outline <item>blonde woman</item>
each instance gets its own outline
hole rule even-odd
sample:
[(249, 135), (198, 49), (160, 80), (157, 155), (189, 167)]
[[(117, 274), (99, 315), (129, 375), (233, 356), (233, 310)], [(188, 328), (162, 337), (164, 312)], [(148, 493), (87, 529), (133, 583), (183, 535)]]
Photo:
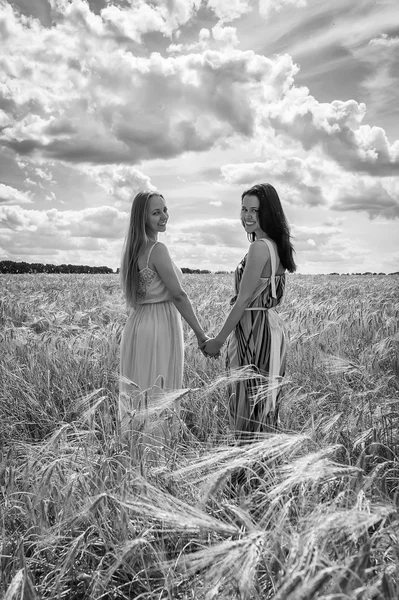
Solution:
[(239, 264), (235, 272), (235, 287), (236, 295), (231, 302), (232, 308), (219, 334), (200, 346), (208, 356), (216, 356), (227, 339), (226, 369), (250, 367), (261, 376), (239, 381), (229, 388), (230, 416), (231, 427), (241, 439), (253, 439), (254, 435), (261, 432), (273, 431), (277, 428), (280, 390), (279, 384), (285, 372), (286, 354), (286, 339), (284, 323), (275, 309), (281, 302), (285, 288), (285, 271), (295, 272), (296, 268), (289, 227), (276, 190), (271, 184), (258, 184), (243, 193), (241, 200), (241, 222), (251, 243), (248, 252)]
[(158, 240), (158, 235), (166, 231), (169, 216), (164, 197), (158, 192), (141, 192), (133, 200), (120, 270), (123, 293), (130, 309), (130, 313), (123, 331), (120, 350), (120, 374), (119, 416), (123, 433), (134, 433), (137, 427), (148, 430), (147, 443), (156, 446), (164, 444), (163, 437), (168, 437), (168, 431), (161, 432), (148, 429), (148, 424), (134, 418), (137, 411), (142, 414), (160, 395), (162, 390), (174, 390), (182, 388), (183, 366), (183, 333), (181, 316), (185, 319), (196, 335), (199, 344), (204, 342), (207, 338), (194, 312), (190, 300), (182, 287), (182, 273), (172, 260), (166, 246)]

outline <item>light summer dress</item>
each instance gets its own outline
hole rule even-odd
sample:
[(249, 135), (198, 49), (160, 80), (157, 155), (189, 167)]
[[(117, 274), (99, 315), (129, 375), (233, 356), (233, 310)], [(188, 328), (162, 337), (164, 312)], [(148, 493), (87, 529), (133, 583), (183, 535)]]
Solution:
[[(139, 272), (139, 286), (136, 306), (132, 307), (122, 334), (120, 350), (120, 367), (119, 414), (122, 432), (131, 435), (147, 445), (162, 446), (167, 443), (170, 436), (170, 421), (161, 420), (154, 410), (151, 417), (146, 417), (147, 408), (151, 412), (151, 406), (161, 398), (164, 391), (182, 389), (184, 351), (182, 322), (180, 314), (171, 300), (170, 294), (157, 272), (149, 268), (148, 263), (155, 243), (149, 251), (146, 267)], [(173, 263), (176, 274), (181, 282), (182, 271)]]
[[(268, 378), (256, 377), (239, 381), (231, 385), (228, 390), (229, 396), (230, 425), (238, 437), (250, 439), (256, 433), (276, 430), (277, 425), (279, 398), (281, 390), (279, 384), (285, 372), (286, 356), (286, 338), (284, 324), (275, 307), (281, 302), (285, 287), (285, 274), (276, 275), (277, 257), (275, 245), (270, 240), (261, 239), (269, 248), (271, 260), (271, 277), (260, 278), (247, 308), (229, 339), (227, 348), (226, 365), (228, 370), (251, 366), (256, 373)], [(235, 270), (235, 290), (238, 295), (247, 258), (247, 254)], [(230, 303), (234, 304), (236, 297)]]

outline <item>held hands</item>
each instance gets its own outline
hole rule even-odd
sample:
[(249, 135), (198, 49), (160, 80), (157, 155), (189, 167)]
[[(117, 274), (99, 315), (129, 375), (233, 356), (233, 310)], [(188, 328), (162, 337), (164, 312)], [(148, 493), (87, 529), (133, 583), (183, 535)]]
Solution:
[(215, 338), (207, 338), (207, 340), (201, 343), (199, 343), (199, 347), (205, 356), (216, 358), (220, 357), (220, 351), (223, 343)]
[(210, 340), (211, 338), (205, 334), (204, 334), (200, 336), (197, 335), (198, 348), (201, 350), (202, 354), (206, 357), (208, 356), (204, 350), (203, 349), (203, 348), (209, 339)]

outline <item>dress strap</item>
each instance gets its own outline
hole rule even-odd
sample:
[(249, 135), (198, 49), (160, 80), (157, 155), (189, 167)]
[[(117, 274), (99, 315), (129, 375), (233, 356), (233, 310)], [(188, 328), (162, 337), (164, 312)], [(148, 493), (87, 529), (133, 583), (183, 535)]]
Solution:
[(149, 260), (153, 249), (158, 242), (155, 242), (151, 247), (148, 254), (147, 259), (146, 268), (148, 268)]
[(275, 279), (277, 264), (277, 259), (275, 250), (273, 245), (271, 241), (265, 238), (261, 238), (261, 240), (265, 242), (267, 245), (269, 249), (271, 260), (271, 278), (270, 276), (271, 284), (271, 288), (272, 296), (273, 298), (277, 298), (276, 293), (276, 284)]

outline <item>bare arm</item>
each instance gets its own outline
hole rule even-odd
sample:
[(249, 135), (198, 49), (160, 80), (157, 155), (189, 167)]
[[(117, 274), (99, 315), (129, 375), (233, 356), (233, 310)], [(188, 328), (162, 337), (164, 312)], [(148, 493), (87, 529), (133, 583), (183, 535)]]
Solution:
[(162, 243), (157, 243), (152, 253), (152, 261), (155, 268), (171, 295), (171, 300), (174, 304), (182, 316), (194, 332), (199, 342), (203, 342), (207, 337), (198, 320), (193, 308), (190, 300), (187, 294), (182, 287), (174, 268), (167, 247)]
[(270, 254), (267, 246), (262, 242), (259, 243), (255, 242), (250, 245), (246, 264), (240, 286), (240, 290), (235, 303), (232, 308), (219, 334), (212, 340), (201, 346), (205, 351), (211, 355), (218, 351), (225, 342), (230, 334), (238, 323), (249, 303), (257, 285), (264, 267), (270, 258)]

